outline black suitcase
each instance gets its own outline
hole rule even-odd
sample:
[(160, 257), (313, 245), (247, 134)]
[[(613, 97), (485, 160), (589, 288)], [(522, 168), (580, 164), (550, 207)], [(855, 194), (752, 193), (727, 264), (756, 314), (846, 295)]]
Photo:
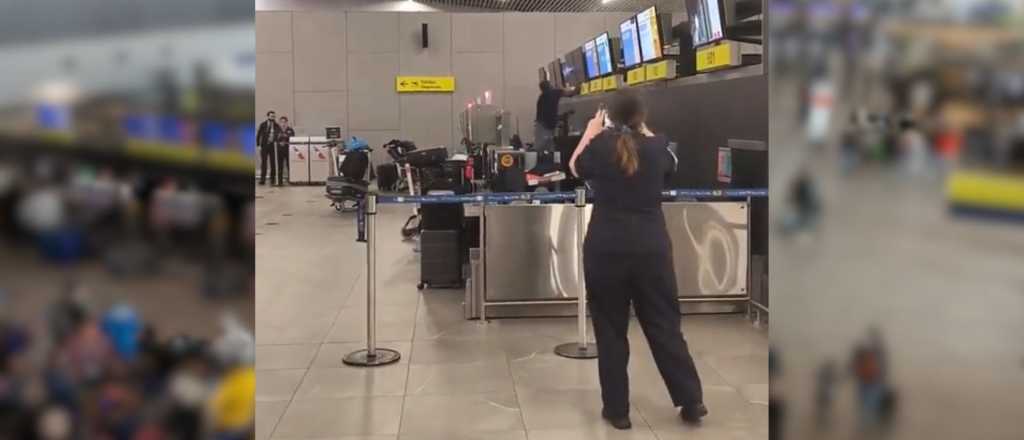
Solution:
[(414, 167), (428, 167), (440, 165), (447, 160), (447, 149), (442, 147), (434, 148), (414, 151), (407, 154), (406, 159), (409, 164)]
[(421, 281), (417, 288), (431, 287), (436, 288), (463, 288), (464, 284), (460, 246), (460, 230), (423, 230), (420, 237)]
[(399, 183), (399, 176), (398, 169), (394, 163), (377, 166), (376, 174), (378, 187), (380, 191), (396, 191)]

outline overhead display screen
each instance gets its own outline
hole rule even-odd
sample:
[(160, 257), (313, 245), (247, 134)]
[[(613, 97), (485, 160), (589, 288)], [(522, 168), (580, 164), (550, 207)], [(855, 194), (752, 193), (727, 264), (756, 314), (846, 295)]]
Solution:
[(621, 23), (620, 28), (623, 56), (623, 63), (627, 69), (641, 63), (642, 61), (635, 18), (631, 18)]
[(589, 40), (584, 45), (584, 52), (586, 76), (587, 79), (591, 79), (596, 78), (599, 74), (598, 60), (596, 46), (594, 40)]
[(642, 59), (645, 62), (661, 58), (662, 56), (662, 48), (661, 35), (657, 19), (656, 8), (653, 6), (636, 15), (637, 27), (641, 51)]
[(551, 83), (555, 86), (560, 88), (564, 87), (563, 75), (562, 66), (560, 61), (561, 60), (557, 59), (548, 64), (548, 74), (549, 74)]
[(585, 68), (586, 62), (583, 48), (579, 46), (573, 53), (576, 72), (577, 78), (577, 83), (580, 84), (587, 80), (587, 77)]
[(720, 40), (724, 38), (724, 20), (722, 8), (719, 0), (691, 0), (687, 6), (694, 4), (692, 8), (689, 8), (691, 12), (689, 18), (694, 47), (704, 45)]
[(614, 69), (610, 43), (608, 33), (603, 33), (594, 40), (596, 48), (599, 71), (600, 76), (607, 75), (612, 73)]
[(575, 71), (572, 64), (571, 59), (567, 58), (566, 62), (561, 65), (563, 84), (565, 86), (573, 86), (576, 84), (574, 75)]

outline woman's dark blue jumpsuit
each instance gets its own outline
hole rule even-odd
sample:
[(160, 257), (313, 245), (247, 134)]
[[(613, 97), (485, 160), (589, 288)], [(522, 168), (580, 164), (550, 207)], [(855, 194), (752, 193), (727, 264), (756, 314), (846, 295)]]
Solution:
[(681, 331), (681, 322), (671, 244), (661, 208), (661, 193), (668, 179), (675, 171), (676, 160), (664, 136), (636, 137), (639, 160), (638, 171), (628, 178), (620, 169), (615, 158), (616, 144), (621, 133), (609, 129), (596, 136), (576, 160), (576, 172), (591, 184), (595, 193), (594, 208), (584, 244), (584, 268), (586, 288), (599, 352), (599, 371), (605, 415), (624, 416), (629, 413), (629, 391), (627, 369), (629, 350), (627, 335), (631, 303), (645, 334), (659, 370), (674, 404), (685, 409), (703, 403), (700, 379)]

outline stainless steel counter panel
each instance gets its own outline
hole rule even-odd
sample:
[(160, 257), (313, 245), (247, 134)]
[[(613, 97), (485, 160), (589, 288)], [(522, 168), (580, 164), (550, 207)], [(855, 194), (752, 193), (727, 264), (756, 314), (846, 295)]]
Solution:
[[(487, 302), (564, 300), (576, 298), (582, 287), (577, 277), (576, 208), (571, 205), (552, 204), (548, 205), (513, 205), (485, 207), (483, 239), (485, 288), (483, 294)], [(679, 296), (688, 298), (734, 296), (746, 296), (748, 272), (748, 207), (746, 202), (681, 202), (662, 205), (672, 243)], [(591, 206), (587, 206), (586, 217), (589, 222)]]
[(747, 215), (749, 208), (746, 202), (686, 202), (682, 203), (668, 203), (663, 206), (667, 226), (672, 243), (679, 297), (725, 296), (729, 295), (746, 296), (749, 260), (748, 221)]
[[(547, 205), (498, 205), (486, 206), (484, 232), (486, 301), (556, 300), (576, 297), (581, 288), (577, 268), (578, 261), (576, 208), (572, 205), (551, 204)], [(590, 207), (586, 208), (588, 221)]]

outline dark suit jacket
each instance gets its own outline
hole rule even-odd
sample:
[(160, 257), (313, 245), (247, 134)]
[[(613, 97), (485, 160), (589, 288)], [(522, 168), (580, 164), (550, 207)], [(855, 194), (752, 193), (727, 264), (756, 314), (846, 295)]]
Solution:
[(264, 120), (260, 125), (258, 129), (256, 142), (258, 147), (271, 147), (276, 143), (276, 139), (271, 138), (271, 124), (272, 124), (275, 135), (281, 131), (279, 124), (275, 121)]

